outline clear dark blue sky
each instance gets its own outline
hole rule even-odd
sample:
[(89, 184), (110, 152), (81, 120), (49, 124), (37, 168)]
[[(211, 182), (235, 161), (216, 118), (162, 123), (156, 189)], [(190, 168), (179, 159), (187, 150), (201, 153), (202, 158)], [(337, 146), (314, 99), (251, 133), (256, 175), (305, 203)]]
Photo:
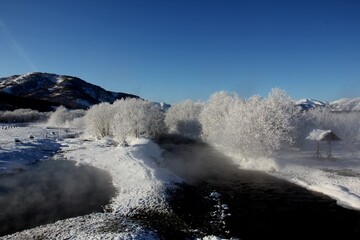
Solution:
[(0, 77), (36, 71), (78, 76), (89, 82), (99, 85), (109, 90), (133, 93), (147, 99), (172, 103), (186, 99), (207, 99), (214, 91), (225, 90), (247, 97), (257, 93), (265, 97), (272, 88), (280, 87), (295, 99), (307, 97), (330, 101), (343, 97), (360, 97), (360, 0), (323, 1), (313, 0), (242, 0), (170, 0), (164, 1), (136, 0), (0, 0)]

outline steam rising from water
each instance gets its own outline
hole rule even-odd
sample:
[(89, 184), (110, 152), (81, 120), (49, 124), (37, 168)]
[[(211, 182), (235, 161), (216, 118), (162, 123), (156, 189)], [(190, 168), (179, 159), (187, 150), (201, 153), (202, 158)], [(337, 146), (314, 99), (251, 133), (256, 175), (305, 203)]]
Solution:
[(10, 175), (4, 175), (0, 176), (0, 235), (18, 231), (22, 229), (28, 228), (56, 221), (56, 220), (102, 211), (104, 206), (108, 204), (110, 200), (114, 195), (115, 189), (111, 183), (111, 179), (109, 175), (102, 171), (89, 166), (84, 166), (76, 167), (73, 162), (65, 161), (47, 161), (36, 165), (28, 171)]
[(193, 182), (199, 180), (215, 175), (219, 172), (226, 171), (230, 171), (238, 169), (238, 166), (233, 163), (231, 159), (228, 158), (216, 150), (205, 143), (197, 142), (178, 136), (171, 135), (173, 136), (164, 136), (160, 141), (161, 146), (166, 150), (164, 153), (164, 158), (168, 167), (178, 175), (189, 182)]

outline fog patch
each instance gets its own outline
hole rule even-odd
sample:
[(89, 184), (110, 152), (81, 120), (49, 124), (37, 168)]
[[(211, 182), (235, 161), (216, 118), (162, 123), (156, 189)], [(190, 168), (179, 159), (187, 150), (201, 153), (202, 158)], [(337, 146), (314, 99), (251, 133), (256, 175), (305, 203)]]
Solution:
[(171, 169), (176, 174), (190, 183), (202, 180), (216, 175), (220, 172), (231, 174), (239, 168), (238, 166), (234, 164), (232, 160), (221, 153), (214, 148), (203, 142), (193, 140), (177, 135), (169, 135), (165, 136), (163, 135), (159, 141), (160, 146), (165, 150), (163, 154), (165, 165)]
[(0, 236), (44, 224), (54, 222), (58, 220), (90, 213), (103, 211), (104, 208), (115, 194), (115, 189), (112, 183), (111, 177), (103, 171), (89, 166), (81, 166), (77, 167), (74, 163), (67, 161), (48, 161), (35, 165), (27, 171), (15, 174), (0, 175), (0, 206), (2, 206), (0, 213)]

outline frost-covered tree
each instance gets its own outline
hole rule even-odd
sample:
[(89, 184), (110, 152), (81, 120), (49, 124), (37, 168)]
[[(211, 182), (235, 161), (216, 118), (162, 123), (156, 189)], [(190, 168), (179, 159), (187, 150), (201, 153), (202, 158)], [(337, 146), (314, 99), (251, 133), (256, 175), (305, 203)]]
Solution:
[(226, 135), (221, 131), (226, 129), (225, 125), (226, 125), (229, 118), (229, 112), (234, 106), (237, 101), (241, 101), (236, 94), (230, 94), (224, 91), (222, 91), (213, 94), (210, 98), (205, 104), (203, 109), (200, 115), (200, 121), (202, 128), (202, 138), (207, 141), (213, 143), (221, 142), (227, 140)]
[(150, 102), (139, 99), (130, 98), (115, 101), (113, 104), (106, 103), (102, 103), (92, 106), (87, 112), (85, 116), (86, 129), (89, 134), (99, 138), (110, 136), (115, 138), (121, 143), (125, 141), (127, 137), (143, 137), (154, 138), (164, 131), (164, 115), (159, 106)]
[(71, 126), (72, 121), (75, 119), (83, 117), (85, 115), (85, 111), (83, 110), (69, 110), (62, 106), (61, 106), (57, 108), (55, 112), (51, 113), (47, 124), (51, 126), (62, 127), (67, 126)]
[(299, 121), (300, 110), (296, 107), (288, 94), (283, 90), (276, 88), (270, 92), (268, 98), (264, 102), (265, 106), (266, 118), (265, 117), (266, 125), (267, 135), (271, 137), (271, 141), (269, 138), (269, 143), (270, 149), (276, 150), (280, 148), (282, 144), (287, 143), (292, 144), (294, 140), (294, 135), (295, 127)]
[(98, 138), (100, 138), (112, 135), (111, 129), (111, 125), (115, 112), (113, 107), (111, 104), (104, 102), (106, 103), (99, 103), (101, 104), (94, 105), (88, 110), (87, 111), (85, 117), (84, 116), (85, 120), (86, 129), (87, 133)]
[(202, 125), (204, 139), (211, 143), (223, 146), (229, 147), (246, 157), (255, 157), (267, 155), (281, 148), (284, 143), (291, 143), (294, 125), (295, 116), (298, 112), (294, 106), (289, 96), (283, 91), (279, 89), (273, 89), (268, 98), (264, 99), (258, 96), (254, 96), (248, 99), (243, 99), (234, 94), (230, 94), (223, 92), (214, 94), (206, 104), (201, 115), (200, 121)]
[(39, 112), (35, 110), (29, 109), (17, 109), (13, 111), (0, 111), (0, 122), (11, 123), (29, 122), (46, 121), (48, 118), (50, 114), (48, 113)]
[(199, 121), (199, 117), (204, 105), (203, 103), (198, 102), (194, 102), (190, 100), (186, 100), (186, 101), (172, 105), (170, 109), (167, 110), (165, 119), (165, 123), (167, 128), (170, 133), (175, 133), (189, 138), (196, 139), (200, 137), (201, 131), (201, 126)]
[(154, 138), (163, 132), (165, 127), (164, 120), (164, 115), (159, 106), (150, 102), (139, 99), (133, 99), (120, 100), (116, 101), (113, 105), (113, 109), (115, 109), (115, 112), (111, 126), (112, 131), (115, 137), (121, 142), (125, 141), (127, 137), (139, 137)]

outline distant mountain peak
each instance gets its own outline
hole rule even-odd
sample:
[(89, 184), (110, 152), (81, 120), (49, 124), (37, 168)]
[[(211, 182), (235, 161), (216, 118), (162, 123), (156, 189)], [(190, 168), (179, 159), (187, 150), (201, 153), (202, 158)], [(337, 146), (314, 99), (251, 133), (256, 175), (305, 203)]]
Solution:
[(356, 97), (358, 98), (342, 98), (338, 100), (331, 102), (330, 104), (333, 111), (360, 111), (360, 97)]
[(111, 103), (118, 99), (129, 98), (139, 98), (138, 96), (120, 92), (114, 92), (108, 91), (96, 85), (87, 82), (77, 77), (64, 75), (59, 75), (51, 73), (35, 72), (19, 75), (15, 75), (8, 77), (0, 78), (0, 93), (6, 94), (17, 97), (44, 101), (52, 103), (56, 106), (61, 105), (74, 109), (78, 108), (85, 109), (89, 108), (92, 104), (97, 104), (101, 102), (109, 102)]
[(306, 99), (301, 99), (295, 102), (295, 105), (307, 110), (315, 107), (324, 107), (329, 106), (329, 104), (328, 102), (320, 101), (319, 100), (304, 98)]
[(328, 108), (332, 111), (344, 112), (359, 111), (360, 111), (360, 97), (356, 98), (342, 98), (338, 100), (331, 102), (321, 101), (313, 99), (301, 99), (295, 102), (295, 106), (300, 106), (301, 108), (306, 110), (318, 107), (324, 107)]

